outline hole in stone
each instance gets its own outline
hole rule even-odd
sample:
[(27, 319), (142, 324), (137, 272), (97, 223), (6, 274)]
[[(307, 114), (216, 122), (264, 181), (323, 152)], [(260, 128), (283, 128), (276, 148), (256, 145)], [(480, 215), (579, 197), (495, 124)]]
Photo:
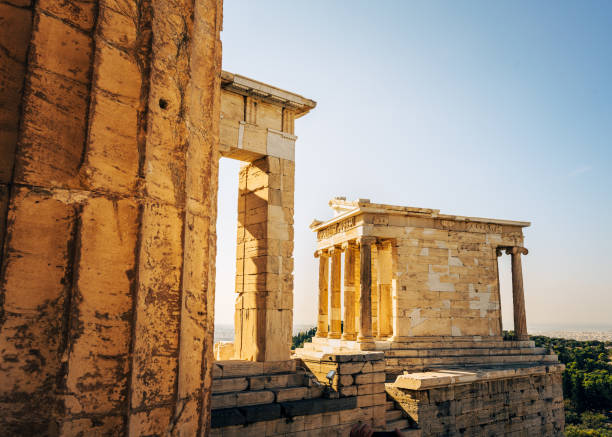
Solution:
[(168, 108), (168, 101), (162, 98), (162, 99), (159, 100), (159, 107), (164, 110)]

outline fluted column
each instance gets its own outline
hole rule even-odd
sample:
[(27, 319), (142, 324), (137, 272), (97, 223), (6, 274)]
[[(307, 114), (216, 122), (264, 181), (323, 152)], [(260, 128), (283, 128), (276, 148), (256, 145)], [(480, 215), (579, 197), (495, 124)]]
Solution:
[(330, 331), (327, 338), (338, 339), (341, 337), (341, 256), (342, 250), (335, 246), (331, 251), (331, 300), (330, 323)]
[(372, 308), (371, 304), (372, 298), (372, 283), (371, 270), (372, 266), (371, 259), (371, 245), (376, 240), (372, 237), (362, 237), (359, 242), (360, 246), (360, 319), (359, 334), (357, 338), (362, 350), (374, 349), (375, 345), (372, 336)]
[(356, 340), (355, 323), (355, 280), (354, 276), (355, 272), (355, 246), (353, 242), (348, 242), (343, 244), (344, 254), (345, 252), (344, 265), (344, 327), (342, 337), (343, 340)]
[(524, 295), (522, 271), (521, 254), (528, 255), (528, 250), (523, 247), (512, 247), (506, 251), (511, 255), (512, 276), (513, 294), (514, 318), (514, 329), (517, 340), (528, 340), (529, 338), (527, 331), (526, 319), (526, 315)]
[(316, 336), (319, 337), (327, 337), (328, 333), (328, 325), (329, 321), (328, 310), (328, 299), (329, 277), (329, 265), (328, 261), (329, 257), (327, 251), (320, 250), (315, 252), (315, 257), (319, 257), (319, 305), (317, 331)]

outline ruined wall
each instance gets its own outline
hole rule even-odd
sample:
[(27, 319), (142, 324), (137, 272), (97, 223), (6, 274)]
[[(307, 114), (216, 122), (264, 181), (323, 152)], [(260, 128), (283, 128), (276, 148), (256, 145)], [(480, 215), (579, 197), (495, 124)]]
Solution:
[(79, 433), (125, 435), (175, 433), (204, 434), (209, 425), (212, 349), (219, 100), (221, 1), (109, 1), (69, 3), (14, 1), (0, 3), (2, 22), (0, 26), (0, 229), (2, 245), (0, 311), (0, 428), (13, 435), (71, 435)]
[(434, 437), (441, 436), (551, 436), (564, 436), (564, 412), (562, 388), (562, 365), (552, 365), (498, 370), (486, 370), (478, 373), (444, 371), (400, 376), (395, 384), (387, 384), (387, 392), (410, 416), (422, 431), (422, 435)]

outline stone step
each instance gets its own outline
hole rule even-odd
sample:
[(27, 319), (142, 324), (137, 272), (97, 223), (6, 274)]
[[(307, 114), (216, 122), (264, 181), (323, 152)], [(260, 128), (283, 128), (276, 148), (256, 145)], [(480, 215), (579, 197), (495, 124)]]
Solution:
[[(394, 342), (376, 341), (380, 346), (391, 350), (398, 349), (415, 348), (419, 349), (424, 348), (428, 349), (441, 348), (505, 348), (509, 347), (516, 348), (527, 348), (535, 346), (535, 342), (531, 340), (522, 341), (510, 340), (474, 340), (476, 339), (467, 340), (463, 338), (442, 337), (437, 339), (427, 338), (414, 338), (409, 341), (399, 342)], [(328, 346), (333, 348), (344, 347), (350, 348), (355, 343), (340, 340), (314, 337), (312, 343), (305, 343), (305, 345), (310, 344), (314, 347), (323, 346)]]
[(494, 348), (490, 349), (474, 348), (467, 349), (455, 348), (446, 348), (444, 349), (438, 348), (436, 349), (411, 349), (393, 350), (385, 351), (385, 358), (395, 358), (412, 357), (417, 358), (434, 357), (457, 356), (506, 355), (542, 355), (546, 353), (546, 348)]
[(242, 360), (225, 360), (215, 361), (213, 365), (213, 378), (217, 379), (224, 378), (231, 378), (251, 376), (276, 374), (291, 373), (295, 373), (297, 368), (297, 361), (293, 359), (281, 361), (257, 362)]
[(490, 364), (529, 363), (540, 362), (553, 363), (558, 361), (556, 355), (546, 355), (542, 354), (522, 355), (482, 355), (460, 356), (437, 357), (419, 358), (408, 357), (398, 358), (385, 358), (386, 368), (395, 368), (405, 366), (425, 366), (448, 365)]
[(399, 419), (391, 421), (387, 421), (386, 426), (386, 430), (388, 431), (392, 431), (396, 429), (400, 430), (409, 427), (409, 423), (407, 419), (401, 418), (403, 419)]
[(422, 434), (420, 429), (405, 428), (404, 429), (400, 429), (400, 431), (404, 437), (422, 437)]
[(315, 399), (320, 398), (323, 394), (324, 386), (317, 386), (315, 387), (296, 387), (282, 388), (267, 390), (239, 391), (241, 392), (221, 393), (212, 395), (212, 410), (259, 405), (273, 403), (296, 401), (306, 399)]
[(385, 414), (386, 422), (389, 423), (396, 420), (402, 419), (404, 418), (403, 413), (401, 410), (397, 409), (390, 409), (392, 410), (387, 410)]
[(464, 349), (479, 348), (483, 349), (494, 348), (528, 348), (535, 347), (535, 342), (530, 340), (526, 341), (481, 341), (447, 340), (445, 341), (414, 341), (402, 343), (391, 343), (390, 350), (405, 349), (410, 349), (414, 348), (419, 349), (436, 349), (455, 348)]

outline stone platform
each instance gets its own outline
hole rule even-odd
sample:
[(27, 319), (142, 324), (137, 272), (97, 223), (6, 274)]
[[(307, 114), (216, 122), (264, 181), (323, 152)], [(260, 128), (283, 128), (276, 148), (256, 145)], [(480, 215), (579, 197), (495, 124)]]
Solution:
[(395, 382), (386, 384), (387, 393), (410, 417), (421, 430), (424, 436), (563, 436), (564, 416), (562, 385), (563, 364), (539, 365), (483, 366), (477, 369), (443, 369), (433, 372), (423, 372), (400, 375)]
[[(558, 363), (557, 356), (549, 353), (543, 348), (536, 348), (533, 341), (505, 341), (498, 338), (474, 339), (456, 339), (440, 337), (436, 338), (419, 337), (408, 341), (399, 342), (389, 341), (375, 341), (375, 348), (384, 354), (386, 372), (388, 380), (392, 380), (398, 375), (406, 371), (419, 372), (428, 369), (456, 367), (479, 367), (491, 365), (517, 365), (543, 363)], [(338, 339), (319, 338), (314, 337), (311, 343), (305, 343), (304, 347), (296, 350), (296, 356), (316, 358), (324, 354), (353, 351), (358, 347), (357, 342), (351, 342)]]

